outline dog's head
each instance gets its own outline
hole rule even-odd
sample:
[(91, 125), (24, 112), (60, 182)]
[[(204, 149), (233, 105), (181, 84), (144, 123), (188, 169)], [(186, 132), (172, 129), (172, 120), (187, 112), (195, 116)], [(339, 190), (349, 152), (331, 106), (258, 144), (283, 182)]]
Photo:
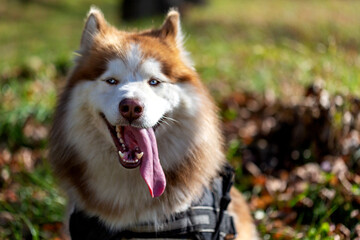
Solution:
[(147, 184), (152, 196), (158, 196), (163, 193), (166, 183), (164, 173), (160, 164), (155, 134), (158, 127), (164, 121), (171, 118), (173, 111), (183, 104), (186, 89), (185, 85), (190, 85), (195, 87), (200, 84), (197, 76), (191, 65), (191, 61), (182, 46), (183, 36), (181, 32), (178, 12), (174, 11), (169, 12), (165, 21), (160, 29), (150, 30), (136, 33), (119, 31), (108, 24), (99, 10), (93, 8), (89, 13), (82, 36), (81, 45), (75, 67), (68, 81), (68, 87), (80, 89), (78, 93), (72, 94), (72, 101), (78, 111), (86, 112), (88, 120), (95, 126), (112, 147), (122, 166), (126, 168), (134, 168), (140, 166), (140, 173)]

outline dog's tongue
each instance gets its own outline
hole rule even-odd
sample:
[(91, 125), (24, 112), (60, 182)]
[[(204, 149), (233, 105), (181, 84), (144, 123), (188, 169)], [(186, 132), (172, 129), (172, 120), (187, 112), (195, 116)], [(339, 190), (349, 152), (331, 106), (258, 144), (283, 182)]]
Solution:
[(140, 170), (141, 175), (145, 181), (148, 186), (150, 193), (152, 197), (158, 197), (164, 192), (166, 184), (165, 174), (164, 173), (159, 159), (156, 139), (155, 134), (152, 128), (145, 129), (141, 129), (135, 128), (129, 126), (124, 128), (124, 134), (128, 135), (129, 133), (133, 135), (139, 147), (144, 153), (141, 161)]

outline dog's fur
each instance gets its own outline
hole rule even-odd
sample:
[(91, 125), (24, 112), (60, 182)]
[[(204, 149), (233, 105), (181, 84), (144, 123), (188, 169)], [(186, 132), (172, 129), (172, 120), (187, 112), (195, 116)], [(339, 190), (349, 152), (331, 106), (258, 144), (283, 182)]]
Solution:
[[(200, 197), (203, 190), (219, 172), (224, 164), (223, 141), (220, 131), (217, 110), (195, 71), (188, 53), (184, 50), (183, 39), (178, 12), (173, 10), (169, 12), (165, 21), (161, 28), (139, 32), (126, 32), (118, 30), (108, 24), (99, 10), (92, 7), (87, 19), (76, 64), (69, 76), (65, 87), (59, 99), (50, 139), (50, 159), (55, 171), (68, 194), (71, 206), (75, 205), (90, 215), (98, 216), (109, 228), (118, 229), (142, 222), (156, 222), (188, 208), (192, 202)], [(100, 113), (113, 125), (130, 125), (119, 113), (119, 102), (125, 98), (135, 98), (144, 104), (143, 116), (130, 124), (134, 127), (141, 128), (157, 127), (155, 131), (160, 161), (165, 174), (167, 184), (164, 192), (160, 197), (152, 198), (144, 181), (140, 176), (138, 168), (128, 170), (119, 164), (118, 152), (110, 135), (106, 124)], [(256, 239), (256, 230), (247, 206), (240, 193), (233, 189), (231, 191), (232, 201), (228, 209), (234, 216), (239, 240)], [(148, 82), (150, 78), (159, 79), (160, 85), (150, 86)], [(118, 84), (110, 85), (105, 81), (110, 78), (118, 79)]]

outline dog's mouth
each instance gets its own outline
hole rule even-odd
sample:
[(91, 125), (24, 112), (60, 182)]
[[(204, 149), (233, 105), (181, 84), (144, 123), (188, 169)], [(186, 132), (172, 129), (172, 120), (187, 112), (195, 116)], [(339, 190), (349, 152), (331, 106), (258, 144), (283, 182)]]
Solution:
[(160, 196), (165, 191), (166, 181), (165, 176), (159, 160), (158, 151), (155, 134), (153, 128), (137, 128), (130, 126), (122, 126), (118, 125), (114, 126), (106, 119), (105, 115), (101, 113), (100, 115), (104, 119), (117, 150), (117, 154), (121, 165), (126, 168), (135, 168), (140, 166), (140, 173), (147, 184), (152, 197)]

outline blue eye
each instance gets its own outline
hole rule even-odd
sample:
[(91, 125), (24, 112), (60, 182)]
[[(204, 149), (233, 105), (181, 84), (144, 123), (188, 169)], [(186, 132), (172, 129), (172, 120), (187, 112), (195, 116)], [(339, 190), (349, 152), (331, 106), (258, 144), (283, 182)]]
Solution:
[(151, 78), (148, 83), (150, 83), (148, 84), (152, 86), (156, 86), (161, 83), (160, 82), (160, 81), (156, 79), (152, 78)]
[(118, 84), (118, 81), (117, 80), (113, 78), (110, 78), (104, 81), (110, 85), (114, 85)]

